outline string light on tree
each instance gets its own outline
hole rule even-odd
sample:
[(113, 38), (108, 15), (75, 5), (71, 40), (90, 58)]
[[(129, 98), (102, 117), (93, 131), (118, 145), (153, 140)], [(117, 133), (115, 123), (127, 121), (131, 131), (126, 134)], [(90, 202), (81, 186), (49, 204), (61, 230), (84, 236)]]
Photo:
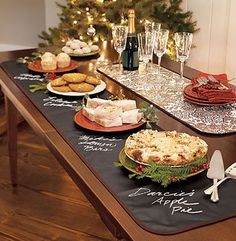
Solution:
[[(62, 40), (81, 37), (85, 41), (91, 41), (95, 42), (103, 39), (107, 40), (111, 40), (111, 28), (116, 24), (120, 24), (127, 25), (127, 15), (128, 9), (133, 8), (135, 9), (137, 22), (136, 27), (136, 32), (142, 32), (144, 28), (144, 20), (147, 19), (153, 22), (160, 22), (164, 28), (169, 29), (171, 33), (184, 31), (189, 32), (195, 32), (196, 22), (191, 21), (192, 13), (188, 11), (184, 13), (181, 8), (182, 0), (160, 0), (156, 1), (150, 0), (73, 0), (65, 0), (66, 4), (60, 4), (55, 0), (54, 0), (57, 6), (61, 9), (61, 13), (59, 15), (61, 21), (57, 27), (53, 28), (49, 28), (48, 32), (44, 31), (38, 36), (46, 42), (40, 44), (40, 46), (57, 45), (62, 45)], [(169, 44), (170, 48), (172, 48), (172, 44)]]

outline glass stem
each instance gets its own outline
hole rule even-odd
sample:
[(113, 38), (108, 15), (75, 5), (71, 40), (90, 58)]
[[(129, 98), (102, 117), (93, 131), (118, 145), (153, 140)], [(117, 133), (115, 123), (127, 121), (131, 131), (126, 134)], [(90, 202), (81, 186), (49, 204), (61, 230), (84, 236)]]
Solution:
[(158, 75), (162, 74), (161, 73), (160, 70), (161, 56), (158, 56)]
[(145, 63), (145, 73), (147, 74), (148, 67), (148, 63)]
[(121, 71), (121, 53), (120, 51), (118, 59), (119, 67), (119, 71)]
[(152, 51), (151, 58), (151, 65), (153, 65), (153, 57), (154, 55)]
[(184, 65), (184, 61), (181, 61), (180, 68), (180, 79), (183, 79), (183, 73)]

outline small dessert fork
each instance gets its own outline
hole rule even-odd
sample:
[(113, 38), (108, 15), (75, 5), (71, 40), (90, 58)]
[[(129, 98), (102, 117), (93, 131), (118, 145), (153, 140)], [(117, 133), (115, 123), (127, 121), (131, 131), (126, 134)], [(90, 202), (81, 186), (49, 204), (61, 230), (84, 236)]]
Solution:
[(225, 89), (230, 89), (224, 85), (219, 81), (215, 79), (212, 75), (209, 75), (208, 78), (209, 80), (215, 83), (221, 84), (219, 85), (223, 88), (221, 89), (227, 90)]

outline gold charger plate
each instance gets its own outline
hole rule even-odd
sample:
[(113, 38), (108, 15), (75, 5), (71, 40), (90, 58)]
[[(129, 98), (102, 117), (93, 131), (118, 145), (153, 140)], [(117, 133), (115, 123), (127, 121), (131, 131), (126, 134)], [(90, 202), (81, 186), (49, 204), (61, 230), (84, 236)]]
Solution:
[[(169, 170), (167, 175), (166, 176), (160, 173), (162, 177), (159, 178), (161, 179), (157, 179), (157, 176), (158, 172), (156, 172), (152, 174), (146, 174), (146, 172), (147, 168), (151, 168), (151, 165), (145, 166), (136, 162), (135, 162), (126, 155), (124, 148), (120, 151), (119, 156), (120, 167), (121, 166), (122, 166), (126, 169), (132, 173), (128, 176), (131, 177), (135, 177), (138, 179), (144, 178), (145, 177), (150, 179), (155, 182), (158, 182), (165, 187), (171, 183), (176, 181), (185, 180), (185, 179), (199, 174), (206, 170), (208, 168), (208, 164), (207, 163), (203, 163), (192, 167), (188, 166), (194, 170), (195, 167), (195, 171), (192, 172), (179, 175), (181, 168), (187, 168), (187, 166), (186, 165), (181, 167), (179, 166), (168, 166), (170, 167), (164, 166), (159, 166), (160, 170), (159, 172), (163, 172), (163, 168), (168, 168)], [(206, 164), (204, 168), (200, 167)]]

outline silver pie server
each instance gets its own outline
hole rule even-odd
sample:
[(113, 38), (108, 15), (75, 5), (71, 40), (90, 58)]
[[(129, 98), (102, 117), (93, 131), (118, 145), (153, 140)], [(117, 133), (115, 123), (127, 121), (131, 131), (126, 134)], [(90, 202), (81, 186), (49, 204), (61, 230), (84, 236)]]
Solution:
[[(207, 177), (211, 179), (213, 179), (213, 185), (216, 185), (218, 180), (220, 180), (224, 178), (225, 174), (224, 169), (224, 165), (222, 155), (220, 151), (221, 150), (215, 150), (211, 158), (208, 171), (207, 172)], [(214, 203), (215, 202), (219, 201), (218, 190), (218, 189), (219, 188), (215, 187), (212, 192), (211, 199)]]

